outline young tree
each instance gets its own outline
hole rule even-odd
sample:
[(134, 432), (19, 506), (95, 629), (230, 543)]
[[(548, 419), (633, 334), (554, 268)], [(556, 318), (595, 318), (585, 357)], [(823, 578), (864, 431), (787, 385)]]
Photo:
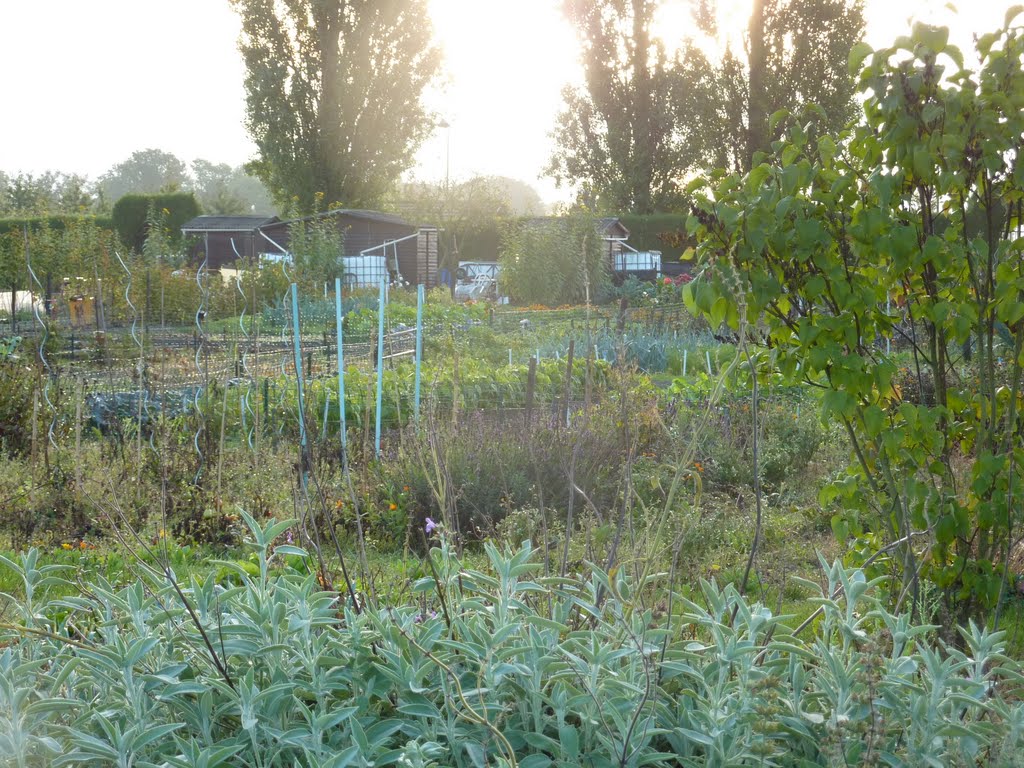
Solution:
[(411, 162), (416, 150), (434, 126), (420, 99), (425, 86), (436, 76), (440, 63), (440, 51), (433, 45), (426, 0), (387, 0), (380, 2), (337, 0), (293, 0), (285, 4), (266, 0), (231, 0), (242, 21), (241, 51), (246, 64), (247, 123), (260, 155), (250, 166), (282, 206), (312, 212), (319, 192), (327, 204), (369, 208), (377, 204)]
[(855, 50), (851, 68), (860, 70), (865, 122), (837, 141), (827, 135), (814, 139), (797, 123), (777, 157), (752, 169), (748, 175), (724, 177), (702, 195), (691, 223), (707, 266), (704, 277), (687, 287), (687, 300), (716, 324), (726, 321), (765, 351), (756, 362), (763, 375), (774, 374), (822, 393), (822, 413), (839, 424), (849, 438), (854, 465), (822, 495), (840, 508), (832, 523), (840, 540), (856, 542), (854, 550), (886, 554), (874, 567), (896, 574), (892, 600), (918, 608), (924, 578), (932, 583), (946, 629), (998, 610), (1009, 586), (1011, 552), (1020, 539), (1024, 485), (1024, 244), (1021, 201), (1024, 197), (1023, 27), (1012, 25), (1013, 11), (1001, 31), (978, 39), (981, 68), (965, 71), (961, 52), (948, 44), (948, 30), (919, 25), (892, 47), (870, 53), (864, 45)]
[(17, 230), (12, 230), (5, 233), (0, 234), (0, 305), (2, 313), (9, 315), (10, 331), (12, 335), (17, 332), (17, 292), (26, 288), (25, 261), (23, 233)]
[(673, 95), (675, 74), (662, 42), (652, 35), (651, 27), (659, 4), (658, 0), (564, 0), (563, 11), (576, 28), (582, 47), (586, 81), (584, 89), (568, 87), (564, 90), (565, 108), (559, 115), (554, 133), (557, 148), (546, 171), (560, 184), (573, 185), (584, 202), (603, 210), (646, 214), (678, 203), (678, 183), (683, 170), (693, 161), (686, 140), (687, 128), (674, 113)]
[(333, 285), (335, 279), (343, 276), (343, 268), (344, 238), (338, 227), (335, 217), (330, 215), (320, 215), (296, 220), (290, 227), (290, 249), (295, 259), (294, 266), (296, 278), (303, 288), (316, 295), (324, 284)]
[(502, 290), (518, 303), (554, 306), (593, 300), (609, 282), (609, 272), (604, 245), (596, 218), (584, 210), (574, 210), (567, 216), (540, 221), (511, 222), (506, 229), (500, 258)]

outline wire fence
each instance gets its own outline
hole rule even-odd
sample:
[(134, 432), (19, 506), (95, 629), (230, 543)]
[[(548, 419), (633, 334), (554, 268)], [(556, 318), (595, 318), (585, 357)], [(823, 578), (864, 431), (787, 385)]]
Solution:
[[(697, 328), (681, 302), (645, 307), (614, 306), (537, 309), (463, 307), (444, 300), (416, 307), (406, 295), (396, 294), (387, 302), (378, 362), (379, 303), (362, 296), (342, 302), (342, 355), (345, 370), (339, 375), (338, 312), (334, 302), (296, 294), (296, 299), (253, 317), (243, 312), (236, 320), (208, 322), (204, 316), (205, 296), (200, 296), (193, 326), (164, 327), (145, 323), (136, 312), (129, 322), (95, 331), (40, 317), (22, 341), (21, 349), (45, 361), (46, 407), (51, 413), (50, 436), (67, 426), (75, 398), (85, 398), (81, 409), (92, 424), (105, 430), (118, 421), (150, 422), (160, 417), (192, 419), (197, 447), (210, 419), (225, 423), (229, 435), (250, 435), (257, 421), (271, 434), (291, 434), (299, 424), (299, 386), (305, 387), (304, 420), (314, 434), (340, 436), (342, 415), (349, 429), (394, 429), (408, 424), (422, 400), (432, 417), (456, 421), (461, 413), (490, 412), (499, 420), (560, 423), (577, 407), (598, 399), (609, 368), (626, 362), (648, 370), (663, 370), (671, 365), (685, 375), (702, 356), (710, 374), (718, 367), (708, 351), (718, 344), (705, 329)], [(286, 319), (297, 308), (299, 335)], [(574, 368), (566, 372), (571, 349), (576, 354)], [(422, 358), (416, 359), (417, 331), (421, 338)], [(339, 387), (345, 388), (344, 407), (339, 407)], [(422, 383), (417, 371), (420, 363), (426, 363)], [(129, 276), (124, 301), (131, 305)]]

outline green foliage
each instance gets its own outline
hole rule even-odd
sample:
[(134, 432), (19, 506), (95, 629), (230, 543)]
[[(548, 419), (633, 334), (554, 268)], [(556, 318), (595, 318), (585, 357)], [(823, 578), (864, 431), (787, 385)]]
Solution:
[[(750, 406), (750, 393), (734, 389), (718, 398), (710, 426), (704, 408), (710, 395), (711, 379), (702, 373), (687, 380), (677, 379), (669, 390), (672, 395), (690, 399), (691, 406), (680, 410), (676, 428), (695, 444), (706, 486), (711, 490), (753, 489), (755, 464), (753, 459), (754, 429)], [(798, 483), (826, 439), (816, 401), (796, 390), (777, 389), (760, 392), (757, 431), (761, 485), (768, 492), (777, 492), (787, 483)]]
[(583, 302), (588, 298), (593, 302), (610, 279), (604, 245), (594, 218), (585, 213), (577, 212), (565, 217), (510, 225), (505, 232), (500, 260), (502, 288), (514, 301), (525, 304), (540, 304), (551, 306)]
[(15, 217), (7, 218), (0, 218), (0, 236), (12, 234), (20, 235), (26, 227), (31, 231), (44, 227), (54, 230), (61, 230), (69, 228), (77, 224), (91, 224), (101, 229), (112, 230), (114, 225), (111, 218), (102, 216), (54, 215), (45, 217), (35, 216), (20, 218)]
[(5, 216), (80, 215), (94, 207), (93, 191), (85, 178), (76, 174), (66, 174), (61, 172), (47, 171), (37, 176), (29, 173), (20, 173), (12, 178), (0, 171), (0, 216)]
[(23, 453), (29, 446), (31, 435), (31, 407), (33, 386), (32, 377), (28, 375), (25, 362), (14, 357), (13, 352), (17, 346), (17, 340), (0, 339), (0, 409), (0, 453)]
[(180, 232), (181, 226), (199, 214), (199, 206), (193, 194), (180, 192), (164, 194), (128, 194), (118, 199), (113, 208), (112, 215), (113, 224), (120, 238), (131, 248), (137, 252), (142, 252), (147, 235), (148, 228), (147, 224), (151, 208), (166, 216), (165, 228), (174, 237)]
[(424, 0), (398, 0), (381, 5), (354, 5), (337, 0), (303, 0), (283, 6), (258, 0), (231, 0), (242, 21), (241, 51), (246, 65), (247, 125), (261, 157), (247, 168), (264, 182), (279, 204), (308, 214), (317, 211), (316, 196), (319, 192), (328, 206), (374, 208), (411, 164), (416, 150), (434, 126), (420, 100), (422, 92), (438, 71), (441, 54), (432, 44), (429, 17)]
[(678, 262), (690, 245), (685, 237), (687, 216), (683, 214), (656, 213), (648, 215), (624, 214), (619, 216), (621, 223), (630, 231), (629, 244), (640, 251), (650, 251), (657, 250), (662, 252), (662, 263)]
[(3, 630), (0, 657), (0, 748), (18, 768), (87, 764), (195, 766), (482, 766), (644, 766), (754, 764), (799, 765), (919, 761), (931, 764), (1006, 764), (1024, 747), (1023, 706), (1006, 694), (1002, 635), (971, 628), (962, 632), (967, 652), (930, 646), (927, 630), (881, 608), (862, 572), (828, 567), (828, 591), (809, 584), (823, 608), (816, 635), (808, 640), (791, 636), (766, 607), (747, 603), (733, 588), (702, 582), (702, 601), (677, 600), (674, 611), (657, 617), (643, 604), (653, 585), (630, 583), (625, 568), (610, 574), (592, 566), (584, 577), (545, 578), (528, 544), (514, 553), (487, 546), (487, 568), (464, 568), (445, 538), (429, 553), (431, 575), (414, 585), (426, 606), (393, 609), (369, 605), (359, 614), (336, 593), (322, 591), (300, 548), (279, 542), (290, 523), (259, 525), (246, 515), (254, 540), (252, 562), (223, 562), (227, 581), (194, 578), (178, 593), (156, 572), (123, 588), (99, 579), (74, 597), (47, 597), (74, 586), (67, 566), (42, 565), (37, 550), (0, 563), (19, 578), (22, 597), (8, 609), (19, 624)]
[(342, 261), (344, 236), (340, 231), (333, 217), (314, 217), (307, 219), (299, 219), (289, 227), (290, 249), (294, 257), (296, 276), (306, 290), (314, 292), (326, 283), (333, 285), (335, 278), (343, 276), (343, 265)]
[(182, 189), (188, 184), (187, 166), (173, 154), (157, 149), (136, 150), (125, 160), (115, 165), (97, 181), (101, 206), (108, 208), (127, 194), (153, 195), (171, 193)]
[[(721, 176), (708, 191), (691, 222), (709, 278), (687, 286), (687, 302), (715, 324), (725, 321), (743, 331), (762, 323), (767, 350), (754, 361), (760, 372), (777, 371), (789, 380), (808, 382), (822, 391), (822, 412), (848, 432), (856, 460), (848, 475), (823, 493), (823, 500), (842, 504), (835, 528), (843, 537), (869, 535), (898, 544), (893, 560), (903, 582), (893, 585), (893, 596), (913, 590), (919, 573), (941, 588), (945, 624), (994, 609), (1008, 582), (1004, 569), (1020, 518), (1018, 501), (1024, 491), (1024, 456), (1020, 444), (1024, 326), (1024, 262), (1020, 260), (1019, 202), (1024, 196), (1021, 150), (1024, 117), (1016, 105), (1024, 100), (1024, 73), (1016, 63), (1024, 48), (1018, 29), (1009, 27), (978, 39), (979, 71), (962, 70), (962, 53), (946, 43), (947, 31), (917, 24), (912, 35), (874, 53), (859, 48), (851, 64), (860, 74), (866, 122), (838, 138), (814, 138), (795, 126), (773, 162), (761, 164), (744, 177)], [(887, 352), (887, 339), (911, 346), (913, 389), (901, 385), (896, 358)]]

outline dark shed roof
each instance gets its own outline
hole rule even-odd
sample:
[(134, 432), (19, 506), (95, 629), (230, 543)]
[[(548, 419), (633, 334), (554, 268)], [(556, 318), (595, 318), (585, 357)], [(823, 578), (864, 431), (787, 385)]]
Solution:
[(188, 233), (221, 231), (228, 232), (250, 232), (261, 226), (278, 221), (277, 216), (255, 215), (239, 215), (233, 216), (203, 215), (195, 218), (182, 225), (181, 232)]
[(629, 231), (618, 217), (605, 217), (598, 220), (601, 231), (608, 234), (610, 230), (617, 228), (621, 231), (623, 237), (629, 237)]
[[(407, 220), (397, 214), (357, 209), (336, 209), (326, 212), (304, 217), (282, 221), (279, 223), (286, 224), (302, 221), (310, 221), (335, 216), (342, 216), (365, 219), (377, 222), (407, 226), (412, 226)], [(278, 223), (269, 221), (266, 223)]]

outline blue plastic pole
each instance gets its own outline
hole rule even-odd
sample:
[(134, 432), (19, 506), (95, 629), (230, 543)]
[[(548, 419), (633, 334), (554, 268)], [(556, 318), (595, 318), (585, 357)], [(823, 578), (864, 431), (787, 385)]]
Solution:
[(375, 447), (375, 453), (379, 458), (381, 451), (381, 431), (383, 388), (383, 362), (386, 290), (387, 285), (386, 280), (382, 280), (380, 286), (378, 312), (377, 364), (376, 416)]
[(301, 353), (299, 311), (296, 283), (292, 283), (291, 288), (293, 331), (293, 342), (297, 383), (298, 410), (300, 429), (300, 437), (303, 457), (305, 457), (307, 448), (307, 440), (304, 413), (304, 386)]
[(343, 344), (343, 328), (341, 282), (340, 278), (335, 279), (335, 293), (337, 341), (338, 384), (339, 396), (339, 410), (340, 440), (342, 452), (347, 450), (347, 434), (345, 407), (344, 369)]
[(425, 299), (425, 285), (418, 285), (417, 300), (415, 367), (414, 402), (414, 421), (418, 425), (419, 421), (421, 390), (422, 337), (423, 327), (423, 307)]

